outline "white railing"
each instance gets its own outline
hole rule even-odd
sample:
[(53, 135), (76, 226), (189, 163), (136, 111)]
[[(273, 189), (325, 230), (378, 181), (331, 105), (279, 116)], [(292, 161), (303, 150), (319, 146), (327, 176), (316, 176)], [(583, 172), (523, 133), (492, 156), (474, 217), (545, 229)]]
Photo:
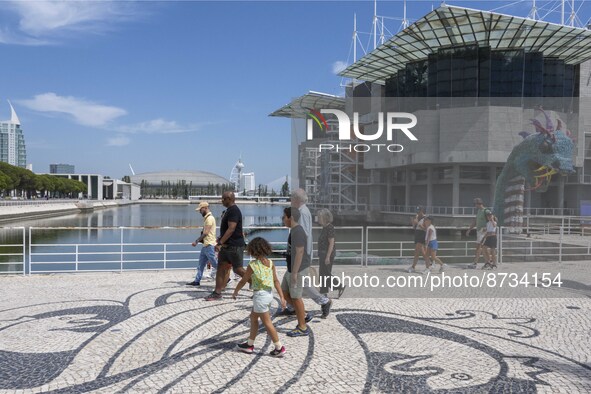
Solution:
[[(193, 248), (191, 243), (199, 233), (202, 227), (30, 227), (27, 232), (24, 227), (6, 227), (0, 229), (4, 235), (0, 244), (0, 273), (7, 274), (107, 271), (196, 269), (201, 247)], [(503, 263), (518, 262), (554, 262), (591, 260), (591, 230), (585, 231), (589, 217), (570, 217), (541, 225), (525, 227), (521, 233), (513, 234), (501, 228), (498, 234), (498, 261)], [(335, 226), (337, 258), (335, 263), (348, 265), (407, 264), (412, 260), (414, 253), (413, 230), (408, 226)], [(439, 245), (438, 255), (448, 264), (468, 263), (473, 260), (476, 244), (474, 231), (469, 238), (464, 235), (466, 228), (438, 227)], [(270, 226), (266, 227), (244, 227), (249, 237), (261, 236), (269, 239), (275, 253), (274, 258), (278, 263), (284, 261), (288, 228)], [(319, 227), (313, 227), (314, 248), (316, 252)], [(70, 241), (63, 242), (65, 234)]]
[[(107, 271), (196, 269), (201, 247), (194, 248), (190, 244), (198, 235), (202, 227), (29, 227), (28, 273), (35, 273)], [(335, 242), (338, 253), (337, 263), (354, 263), (363, 264), (363, 252), (364, 248), (363, 227), (339, 227)], [(289, 229), (282, 227), (255, 227), (243, 227), (250, 240), (259, 234), (252, 233), (264, 232), (259, 235), (265, 237), (264, 231), (273, 231), (279, 233), (274, 237), (282, 241), (269, 241), (277, 258), (273, 258), (278, 262), (285, 262), (282, 252), (287, 250), (287, 240)], [(150, 232), (154, 233), (156, 230), (169, 232), (179, 239), (186, 239), (186, 242), (138, 242), (135, 238), (151, 239)], [(79, 242), (50, 242), (42, 240), (58, 232), (78, 232)], [(106, 242), (93, 242), (99, 236), (110, 241)], [(319, 228), (313, 228), (313, 236), (317, 238)], [(250, 259), (246, 255), (244, 261)]]
[(0, 245), (0, 275), (11, 274), (20, 274), (25, 275), (26, 259), (26, 250), (25, 227), (0, 227), (1, 240)]
[(0, 207), (5, 206), (11, 207), (28, 206), (39, 206), (44, 205), (63, 204), (67, 203), (72, 204), (81, 201), (80, 199), (40, 199), (22, 200), (18, 199), (16, 200), (0, 200)]

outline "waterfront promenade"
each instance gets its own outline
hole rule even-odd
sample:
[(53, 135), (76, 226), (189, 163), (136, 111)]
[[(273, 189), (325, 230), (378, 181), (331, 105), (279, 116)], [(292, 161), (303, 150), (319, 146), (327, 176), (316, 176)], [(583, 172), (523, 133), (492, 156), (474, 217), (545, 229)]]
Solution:
[[(341, 299), (335, 300), (329, 319), (320, 319), (318, 306), (306, 299), (306, 307), (315, 313), (310, 337), (290, 338), (284, 334), (296, 324), (292, 317), (275, 317), (274, 322), (287, 349), (285, 358), (277, 360), (268, 355), (270, 344), (264, 333), (257, 338), (254, 355), (235, 352), (234, 345), (247, 337), (251, 302), (249, 291), (242, 291), (237, 302), (226, 297), (220, 302), (207, 302), (202, 299), (212, 288), (212, 281), (199, 288), (184, 286), (195, 274), (190, 270), (170, 271), (13, 276), (1, 277), (0, 318), (0, 392), (194, 393), (259, 391), (264, 392), (427, 392), (431, 391), (478, 392), (591, 392), (591, 346), (588, 339), (591, 326), (591, 290), (588, 262), (564, 263), (557, 267), (563, 274), (563, 285), (530, 293), (525, 290), (511, 298), (449, 297), (446, 293), (418, 298), (368, 298), (364, 289), (348, 289)], [(351, 274), (380, 273), (409, 277), (401, 267), (370, 267), (350, 269)], [(498, 271), (525, 273), (543, 269), (547, 266), (524, 263), (504, 266)], [(454, 267), (449, 275), (484, 272)]]

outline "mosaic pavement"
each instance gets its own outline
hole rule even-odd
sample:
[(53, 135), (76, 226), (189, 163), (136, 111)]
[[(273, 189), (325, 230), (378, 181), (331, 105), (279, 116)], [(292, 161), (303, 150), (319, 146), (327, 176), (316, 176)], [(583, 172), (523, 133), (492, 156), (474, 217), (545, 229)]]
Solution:
[(273, 320), (288, 351), (283, 359), (268, 356), (271, 345), (264, 332), (257, 337), (254, 355), (235, 352), (235, 344), (247, 338), (251, 300), (248, 290), (236, 301), (226, 298), (215, 303), (201, 300), (212, 289), (210, 281), (200, 288), (184, 286), (193, 277), (190, 271), (163, 272), (107, 273), (0, 278), (0, 392), (194, 393), (211, 392), (440, 392), (451, 393), (494, 392), (591, 392), (591, 288), (579, 287), (576, 298), (570, 293), (555, 298), (535, 298), (461, 299), (455, 298), (399, 299), (342, 298), (335, 301), (329, 319), (320, 319), (319, 307), (307, 299), (306, 306), (317, 316), (309, 325), (313, 332), (309, 337), (289, 338), (284, 334), (295, 326), (294, 318), (277, 317)]

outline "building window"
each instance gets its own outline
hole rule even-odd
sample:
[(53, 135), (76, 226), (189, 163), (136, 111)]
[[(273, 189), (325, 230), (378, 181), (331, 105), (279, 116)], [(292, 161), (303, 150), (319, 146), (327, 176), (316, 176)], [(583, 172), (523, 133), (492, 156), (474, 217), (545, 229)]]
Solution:
[(435, 177), (440, 180), (453, 179), (453, 167), (443, 167), (441, 168), (436, 168), (435, 171)]
[(427, 180), (428, 178), (428, 173), (426, 169), (422, 169), (418, 170), (413, 170), (412, 173), (412, 180), (415, 181), (420, 181)]
[(483, 166), (460, 166), (460, 179), (472, 179), (485, 180), (489, 180), (490, 176), (489, 175), (489, 167)]

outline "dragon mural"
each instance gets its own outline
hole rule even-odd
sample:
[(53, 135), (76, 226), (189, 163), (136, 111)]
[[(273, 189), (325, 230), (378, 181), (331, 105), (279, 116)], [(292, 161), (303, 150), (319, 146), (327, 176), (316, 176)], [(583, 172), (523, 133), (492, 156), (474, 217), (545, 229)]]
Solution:
[[(574, 142), (570, 132), (558, 117), (554, 123), (546, 111), (539, 107), (531, 120), (536, 132), (530, 133), (524, 131), (519, 134), (525, 139), (512, 150), (502, 171), (497, 179), (494, 202), (494, 212), (498, 219), (499, 226), (509, 227), (511, 232), (521, 232), (523, 221), (523, 212), (524, 192), (529, 189), (538, 192), (545, 192), (549, 186), (552, 176), (556, 174), (564, 175), (575, 172), (572, 161)], [(535, 116), (543, 113), (544, 121), (544, 126)]]

